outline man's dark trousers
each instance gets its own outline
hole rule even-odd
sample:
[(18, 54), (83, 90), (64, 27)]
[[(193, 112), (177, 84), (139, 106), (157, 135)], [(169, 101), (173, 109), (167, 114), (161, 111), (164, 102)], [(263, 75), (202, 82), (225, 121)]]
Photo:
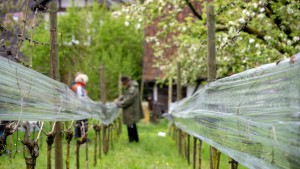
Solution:
[(129, 125), (127, 126), (128, 132), (128, 134), (129, 142), (133, 142), (134, 141), (139, 142), (139, 139), (137, 129), (135, 122), (133, 125)]

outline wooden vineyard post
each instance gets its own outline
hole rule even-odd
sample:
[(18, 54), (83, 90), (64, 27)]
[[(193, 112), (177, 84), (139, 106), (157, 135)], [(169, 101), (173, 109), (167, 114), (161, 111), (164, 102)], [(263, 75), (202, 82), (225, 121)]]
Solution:
[[(105, 79), (104, 72), (105, 74), (105, 69), (103, 64), (101, 64), (100, 69), (100, 77), (101, 93), (101, 101), (104, 105), (106, 103), (106, 99), (105, 84)], [(103, 125), (103, 138), (102, 142), (103, 146), (103, 150), (104, 154), (107, 154), (108, 153), (109, 145), (109, 137), (107, 137), (107, 133), (109, 136), (110, 131), (109, 130), (109, 126), (105, 125)]]
[(181, 68), (180, 63), (177, 63), (177, 101), (181, 100), (182, 98), (182, 94), (181, 79)]
[(187, 143), (186, 138), (186, 134), (182, 129), (182, 137), (181, 135), (182, 141), (182, 155), (186, 158), (187, 158), (186, 149), (187, 149), (186, 145)]
[(12, 159), (12, 151), (13, 139), (11, 134), (9, 137), (8, 135), (9, 139), (9, 157), (11, 161)]
[[(124, 112), (121, 111), (120, 115), (119, 113), (118, 121), (119, 125), (118, 123), (118, 134), (119, 136), (122, 132), (122, 119), (123, 121), (122, 114)], [(122, 94), (122, 89), (121, 76), (122, 76), (120, 72), (118, 82), (118, 92), (119, 98)]]
[(178, 145), (179, 155), (182, 156), (182, 133), (181, 129), (178, 128), (178, 136), (177, 137), (178, 141)]
[(102, 141), (103, 149), (103, 153), (106, 154), (108, 153), (107, 142), (107, 126), (105, 125), (103, 125)]
[(79, 158), (80, 154), (79, 156), (80, 152), (80, 144), (77, 143), (76, 146), (76, 169), (79, 169), (80, 167), (80, 162)]
[[(86, 149), (86, 164), (85, 162), (86, 166), (86, 169), (88, 169), (88, 146), (89, 144), (87, 139), (85, 144), (86, 146), (85, 145)], [(86, 136), (86, 140), (88, 137), (87, 132), (86, 134), (85, 132)]]
[(197, 138), (195, 137), (193, 137), (193, 169), (196, 169), (196, 162), (197, 148)]
[(190, 136), (188, 133), (187, 138), (187, 147), (186, 154), (187, 156), (186, 155), (188, 163), (190, 166)]
[(175, 141), (176, 139), (175, 140), (176, 137), (176, 128), (175, 124), (172, 124), (172, 137)]
[(110, 137), (111, 143), (111, 149), (113, 149), (113, 135), (114, 131), (113, 133), (114, 129), (114, 126), (112, 122), (111, 127), (111, 133)]
[(229, 169), (238, 169), (238, 162), (233, 159), (229, 157)]
[(95, 136), (94, 141), (94, 145), (95, 143), (94, 148), (94, 166), (98, 165), (97, 164), (97, 148), (98, 144), (97, 146), (98, 138), (98, 131), (95, 130), (95, 134), (94, 138)]
[[(172, 102), (172, 84), (173, 86), (172, 82), (172, 78), (170, 76), (168, 79), (168, 106), (169, 108)], [(172, 131), (174, 128), (174, 124), (170, 124), (172, 125), (169, 125), (168, 132), (169, 135), (172, 136)]]
[[(94, 166), (98, 165), (97, 164), (97, 151), (99, 139), (100, 136), (99, 135), (101, 129), (100, 125), (94, 125), (93, 128), (95, 132), (95, 138), (94, 143), (95, 141), (94, 150)], [(101, 147), (101, 144), (98, 146)], [(101, 150), (101, 149), (102, 148), (98, 149)], [(101, 153), (100, 151), (99, 153)]]
[(103, 64), (101, 64), (100, 69), (100, 80), (101, 94), (100, 92), (101, 96), (101, 101), (104, 105), (106, 102), (106, 93), (105, 78), (105, 68)]
[[(57, 32), (57, 3), (53, 1), (50, 5), (50, 55), (51, 59), (50, 68), (50, 72), (51, 78), (56, 79), (54, 80), (60, 81), (59, 72), (59, 64), (58, 51)], [(55, 132), (56, 134), (54, 142), (55, 142), (55, 169), (62, 169), (63, 167), (63, 162), (62, 153), (63, 155), (62, 148), (62, 126), (61, 122), (57, 122), (55, 126)]]
[(214, 81), (216, 78), (216, 58), (215, 41), (215, 32), (214, 15), (214, 8), (212, 5), (208, 5), (207, 8), (207, 20), (208, 38), (208, 52), (207, 56), (208, 62), (208, 81)]
[[(216, 59), (215, 40), (215, 28), (214, 13), (214, 9), (213, 5), (208, 5), (207, 8), (207, 17), (208, 43), (208, 53), (207, 57), (208, 61), (208, 81), (210, 82), (215, 80), (216, 78)], [(210, 147), (210, 169), (217, 169), (219, 168), (220, 156), (220, 151), (211, 146)]]
[(102, 155), (102, 150), (101, 147), (102, 149), (101, 138), (101, 129), (102, 129), (100, 125), (99, 128), (100, 126), (99, 133), (99, 159), (101, 159)]
[(70, 169), (70, 143), (72, 140), (73, 136), (72, 127), (68, 128), (65, 134), (65, 136), (67, 143), (66, 162), (66, 169)]
[(47, 135), (47, 140), (46, 138), (47, 146), (47, 169), (51, 169), (52, 167), (52, 163), (51, 158), (52, 160), (51, 154), (52, 146), (54, 142), (55, 136), (56, 138), (55, 128), (56, 122), (55, 124), (54, 122), (52, 131), (48, 132)]
[(107, 134), (106, 139), (107, 137), (106, 145), (106, 150), (107, 148), (106, 153), (106, 155), (109, 151), (110, 145), (110, 133), (111, 129), (109, 124), (107, 127)]
[(198, 148), (198, 169), (201, 169), (201, 165), (202, 155), (201, 156), (202, 152), (202, 140), (199, 139)]

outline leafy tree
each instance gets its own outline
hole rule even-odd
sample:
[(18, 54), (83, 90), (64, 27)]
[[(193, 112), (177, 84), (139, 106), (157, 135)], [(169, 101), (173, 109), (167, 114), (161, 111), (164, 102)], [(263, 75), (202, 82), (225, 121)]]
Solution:
[[(232, 1), (214, 0), (211, 4), (215, 5), (216, 31), (217, 69), (219, 78), (264, 64), (272, 62), (289, 57), (300, 51), (300, 30), (298, 29), (300, 12), (300, 2), (296, 0), (278, 0), (274, 1), (266, 0), (236, 0)], [(149, 0), (141, 5), (132, 5), (120, 11), (125, 15), (129, 15), (129, 20), (137, 20), (136, 18), (142, 17), (146, 25), (153, 24), (154, 21), (158, 20), (158, 31), (154, 37), (145, 37), (147, 41), (153, 43), (154, 54), (156, 58), (156, 62), (154, 66), (159, 68), (165, 72), (165, 78), (171, 77), (176, 78), (176, 66), (179, 61), (182, 66), (183, 83), (187, 83), (200, 76), (206, 76), (206, 54), (207, 42), (206, 13), (199, 10), (197, 6), (201, 5), (204, 12), (208, 3), (201, 0)], [(187, 8), (191, 9), (192, 15), (186, 16), (183, 20), (178, 20), (179, 13)], [(177, 47), (172, 57), (166, 57), (166, 54), (173, 46)]]
[[(113, 9), (109, 10), (106, 7), (99, 4), (94, 4), (93, 6), (79, 9), (75, 7), (69, 8), (65, 14), (58, 15), (58, 37), (59, 47), (60, 69), (61, 79), (69, 86), (76, 72), (80, 71), (86, 73), (89, 77), (89, 81), (87, 87), (89, 92), (89, 96), (93, 99), (99, 98), (100, 92), (100, 86), (99, 81), (100, 77), (100, 64), (105, 65), (105, 70), (106, 94), (110, 100), (118, 95), (118, 77), (120, 73), (128, 75), (137, 80), (141, 79), (142, 63), (143, 33), (141, 29), (136, 29), (136, 25), (127, 24), (125, 17), (116, 17), (112, 15)], [(33, 48), (33, 69), (43, 72), (49, 72), (49, 46), (42, 45), (38, 45)], [(47, 20), (43, 20), (36, 29), (34, 33), (33, 39), (40, 41), (49, 41), (49, 24)], [(30, 57), (30, 44), (26, 41), (21, 49), (26, 56)]]

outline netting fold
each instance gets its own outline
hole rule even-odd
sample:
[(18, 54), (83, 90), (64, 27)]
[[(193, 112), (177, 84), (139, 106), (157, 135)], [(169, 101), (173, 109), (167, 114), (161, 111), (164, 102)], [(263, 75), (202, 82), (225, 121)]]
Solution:
[(291, 59), (287, 59), (278, 63), (268, 64), (210, 83), (198, 91), (192, 96), (172, 105), (169, 112), (175, 125), (192, 135), (208, 143), (247, 167), (260, 169), (265, 168), (289, 168), (294, 169), (299, 168), (300, 164), (300, 52)]
[(49, 121), (63, 121), (84, 119), (89, 118), (93, 118), (98, 120), (105, 124), (109, 124), (118, 116), (118, 109), (114, 103), (108, 103), (104, 104), (100, 102), (95, 102), (88, 98), (78, 98), (75, 93), (64, 84), (54, 80), (37, 72), (9, 60), (0, 56), (0, 120)]

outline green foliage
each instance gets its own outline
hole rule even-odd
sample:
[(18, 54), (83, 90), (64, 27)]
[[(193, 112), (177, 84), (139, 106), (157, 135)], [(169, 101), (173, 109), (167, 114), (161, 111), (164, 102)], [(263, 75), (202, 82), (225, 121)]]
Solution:
[[(138, 123), (138, 127), (140, 142), (138, 143), (128, 143), (128, 138), (126, 128), (124, 125), (122, 129), (123, 132), (117, 141), (113, 143), (113, 147), (106, 156), (102, 154), (102, 158), (97, 160), (97, 166), (93, 166), (94, 154), (94, 135), (95, 133), (91, 125), (89, 127), (88, 136), (91, 140), (88, 145), (88, 165), (90, 169), (96, 169), (100, 168), (107, 169), (122, 169), (126, 168), (131, 169), (151, 169), (155, 168), (160, 169), (192, 169), (192, 136), (191, 139), (191, 147), (190, 149), (191, 165), (188, 165), (187, 161), (182, 157), (179, 156), (176, 142), (170, 136), (162, 137), (158, 136), (158, 132), (168, 132), (168, 122), (166, 119), (162, 119), (158, 124), (152, 124)], [(0, 164), (0, 168), (7, 168), (14, 169), (25, 168), (26, 164), (23, 156), (23, 152), (18, 151), (15, 158), (13, 158), (11, 163), (8, 155), (1, 156)], [(43, 133), (39, 141), (39, 156), (37, 160), (36, 168), (45, 168), (47, 165), (47, 148), (46, 137)], [(202, 147), (202, 168), (209, 168), (209, 146), (203, 142)], [(76, 164), (76, 142), (74, 138), (71, 142), (70, 157), (70, 168), (75, 168)], [(85, 143), (80, 148), (80, 168), (85, 168)], [(220, 168), (228, 168), (228, 156), (221, 154)], [(18, 150), (22, 150), (22, 145), (21, 141), (17, 139), (17, 135), (15, 132), (12, 137), (12, 144), (18, 143)], [(63, 139), (63, 164), (65, 168), (66, 148), (66, 140)], [(44, 130), (46, 132), (50, 131), (52, 127), (47, 123), (45, 123)], [(18, 138), (23, 139), (24, 132), (19, 132)], [(52, 166), (54, 166), (55, 155), (52, 153)], [(31, 133), (33, 139), (38, 133)], [(244, 169), (247, 167), (239, 165), (239, 168)], [(13, 150), (16, 148), (13, 145)], [(54, 148), (51, 152), (54, 153)]]
[[(215, 8), (216, 35), (217, 73), (218, 78), (224, 77), (234, 73), (238, 73), (250, 68), (265, 64), (289, 57), (300, 51), (300, 33), (298, 27), (300, 23), (299, 17), (300, 15), (299, 1), (295, 0), (284, 1), (284, 0), (273, 1), (267, 0), (237, 0), (233, 1), (215, 0), (211, 3)], [(153, 66), (161, 69), (165, 74), (165, 78), (171, 77), (176, 80), (176, 67), (178, 61), (182, 66), (182, 82), (185, 84), (194, 81), (198, 76), (205, 77), (207, 73), (207, 65), (206, 61), (207, 49), (207, 45), (206, 8), (209, 3), (201, 0), (196, 0), (191, 4), (201, 18), (197, 17), (192, 13), (184, 18), (178, 19), (181, 12), (187, 9), (191, 9), (187, 3), (193, 1), (177, 0), (150, 0), (141, 5), (132, 5), (122, 10), (124, 15), (130, 15), (129, 20), (135, 20), (139, 17), (143, 17), (145, 24), (150, 25), (158, 20), (158, 31), (154, 37), (145, 37), (147, 42), (152, 43), (156, 60)], [(175, 48), (171, 57), (166, 57), (168, 52), (173, 45)], [(200, 4), (202, 7), (202, 11), (198, 9)]]
[[(69, 85), (73, 80), (75, 73), (79, 71), (88, 74), (89, 80), (87, 87), (90, 96), (93, 100), (99, 98), (100, 94), (100, 64), (104, 64), (105, 69), (106, 94), (110, 100), (114, 98), (118, 95), (118, 78), (119, 74), (125, 74), (137, 80), (141, 79), (143, 47), (143, 34), (142, 30), (138, 29), (132, 24), (126, 25), (124, 17), (113, 17), (112, 12), (114, 11), (109, 10), (104, 6), (95, 3), (93, 6), (81, 9), (75, 8), (68, 8), (66, 13), (58, 15), (58, 36), (61, 80)], [(49, 46), (37, 45), (33, 47), (33, 69), (42, 72), (49, 72)], [(34, 31), (33, 35), (33, 39), (44, 42), (49, 42), (49, 24), (47, 20), (42, 20)], [(24, 42), (22, 47), (22, 51), (29, 59), (31, 50), (29, 42)]]

